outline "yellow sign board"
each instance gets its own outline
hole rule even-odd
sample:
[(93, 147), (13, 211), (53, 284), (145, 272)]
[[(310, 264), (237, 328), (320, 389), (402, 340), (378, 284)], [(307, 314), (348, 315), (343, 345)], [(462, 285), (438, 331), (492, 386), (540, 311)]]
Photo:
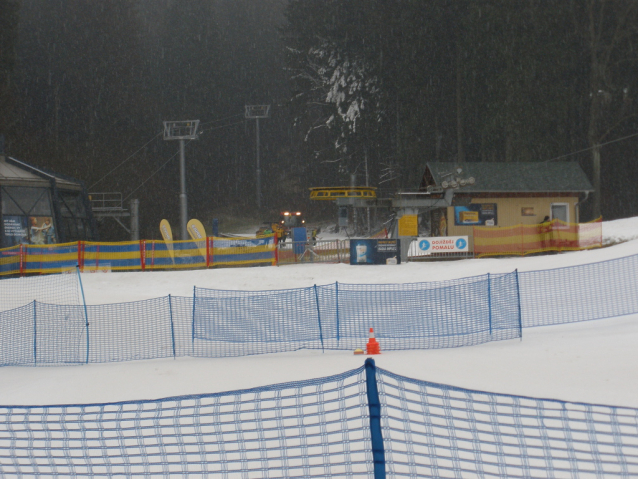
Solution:
[(418, 236), (418, 215), (405, 215), (398, 219), (398, 234), (401, 238), (401, 236)]

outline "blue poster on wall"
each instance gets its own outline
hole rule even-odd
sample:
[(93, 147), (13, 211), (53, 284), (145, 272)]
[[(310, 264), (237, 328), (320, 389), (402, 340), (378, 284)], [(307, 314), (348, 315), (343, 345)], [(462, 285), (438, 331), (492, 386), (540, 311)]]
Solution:
[(484, 203), (480, 204), (472, 204), (465, 206), (454, 206), (454, 219), (455, 225), (460, 226), (468, 225), (469, 226), (479, 225), (490, 226), (497, 226), (497, 207), (496, 203)]
[(400, 253), (400, 239), (350, 239), (350, 264), (398, 264), (401, 262)]

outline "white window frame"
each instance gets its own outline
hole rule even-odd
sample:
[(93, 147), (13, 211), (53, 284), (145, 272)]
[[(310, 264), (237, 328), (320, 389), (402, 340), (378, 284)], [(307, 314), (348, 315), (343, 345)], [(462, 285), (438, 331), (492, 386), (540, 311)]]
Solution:
[(570, 222), (570, 218), (569, 203), (565, 202), (561, 202), (559, 203), (551, 203), (550, 206), (550, 220), (554, 220), (553, 213), (553, 207), (556, 206), (565, 206), (566, 210), (566, 220), (564, 220), (568, 223)]

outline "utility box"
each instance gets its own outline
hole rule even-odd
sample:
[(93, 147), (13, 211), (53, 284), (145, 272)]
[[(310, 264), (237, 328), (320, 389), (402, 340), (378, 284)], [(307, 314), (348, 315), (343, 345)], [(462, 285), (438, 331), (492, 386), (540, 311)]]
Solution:
[(338, 226), (341, 227), (347, 227), (348, 225), (348, 207), (346, 206), (339, 206), (338, 215)]
[(295, 254), (303, 254), (305, 250), (306, 244), (308, 240), (307, 237), (307, 231), (306, 227), (296, 227), (291, 229), (292, 238), (293, 244), (293, 249)]

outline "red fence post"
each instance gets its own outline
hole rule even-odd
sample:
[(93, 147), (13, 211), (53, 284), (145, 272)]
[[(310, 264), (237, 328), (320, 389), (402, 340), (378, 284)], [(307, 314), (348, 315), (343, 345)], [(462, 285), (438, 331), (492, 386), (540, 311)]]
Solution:
[(145, 259), (146, 251), (145, 244), (146, 244), (145, 240), (139, 240), (140, 254), (140, 258), (141, 270), (145, 272), (146, 264), (146, 257)]
[(82, 241), (78, 241), (78, 265), (81, 272), (84, 272), (84, 258), (83, 243)]
[(20, 276), (24, 276), (26, 263), (25, 251), (26, 249), (24, 245), (20, 243), (19, 256), (19, 270)]

